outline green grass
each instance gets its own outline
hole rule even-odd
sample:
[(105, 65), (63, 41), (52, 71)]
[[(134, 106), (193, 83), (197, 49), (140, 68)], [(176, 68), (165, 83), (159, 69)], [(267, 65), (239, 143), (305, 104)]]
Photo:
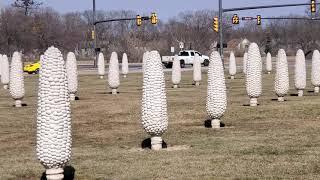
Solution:
[[(243, 75), (237, 75), (235, 81), (227, 79), (228, 97), (228, 109), (223, 118), (226, 128), (218, 130), (204, 128), (204, 122), (207, 118), (205, 109), (206, 95), (206, 73), (203, 74), (203, 81), (199, 88), (192, 86), (192, 72), (183, 72), (182, 89), (171, 89), (170, 72), (166, 75), (169, 122), (169, 128), (167, 133), (163, 135), (163, 139), (167, 142), (170, 148), (176, 147), (176, 150), (154, 152), (150, 150), (140, 150), (140, 143), (148, 137), (140, 125), (140, 110), (142, 79), (141, 74), (130, 74), (127, 79), (122, 79), (118, 96), (111, 95), (105, 80), (101, 80), (96, 76), (80, 76), (80, 90), (78, 94), (80, 100), (72, 103), (73, 139), (72, 159), (70, 163), (76, 170), (76, 179), (214, 179), (320, 179), (320, 112), (319, 108), (320, 96), (315, 96), (305, 91), (305, 97), (287, 97), (288, 102), (280, 103), (271, 100), (277, 97), (273, 91), (273, 75), (263, 75), (263, 95), (258, 99), (260, 106), (256, 107), (242, 106), (248, 103), (244, 83)], [(7, 91), (0, 89), (0, 179), (39, 179), (44, 169), (37, 160), (35, 153), (36, 120), (37, 76), (26, 76), (26, 96), (24, 101), (29, 106), (18, 109), (12, 107), (13, 102)], [(312, 90), (309, 79), (307, 90)], [(291, 93), (296, 93), (291, 83)]]

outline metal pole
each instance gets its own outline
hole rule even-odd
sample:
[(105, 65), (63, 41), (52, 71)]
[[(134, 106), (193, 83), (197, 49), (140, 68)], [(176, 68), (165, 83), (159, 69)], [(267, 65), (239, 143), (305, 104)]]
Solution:
[(224, 65), (224, 61), (223, 46), (223, 11), (222, 4), (222, 0), (219, 0), (219, 24), (220, 24), (219, 28), (219, 32), (220, 46), (220, 54)]
[(93, 0), (93, 23), (94, 39), (94, 50), (95, 56), (94, 61), (94, 65), (95, 69), (97, 66), (97, 62), (98, 54), (97, 54), (98, 52), (96, 51), (97, 47), (97, 39), (96, 24), (96, 5), (95, 0)]

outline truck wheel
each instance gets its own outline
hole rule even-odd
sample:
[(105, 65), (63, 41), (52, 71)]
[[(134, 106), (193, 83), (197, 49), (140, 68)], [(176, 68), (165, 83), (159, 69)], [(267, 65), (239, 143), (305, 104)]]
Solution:
[(207, 59), (205, 59), (203, 63), (204, 66), (208, 66), (209, 64), (209, 60)]
[(39, 69), (38, 69), (33, 73), (38, 74), (39, 74)]
[(184, 60), (180, 60), (180, 66), (181, 68), (185, 68), (185, 61)]
[(172, 68), (173, 63), (169, 63), (164, 66), (167, 68)]

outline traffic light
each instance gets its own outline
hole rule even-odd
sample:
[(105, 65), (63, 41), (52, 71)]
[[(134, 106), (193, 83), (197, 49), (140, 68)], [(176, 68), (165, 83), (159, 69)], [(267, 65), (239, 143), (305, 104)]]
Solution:
[(139, 15), (137, 15), (136, 18), (136, 24), (137, 26), (141, 26), (142, 24), (142, 17)]
[(95, 31), (93, 29), (91, 34), (92, 36), (92, 40), (96, 39), (95, 38)]
[(239, 18), (237, 14), (234, 14), (232, 18), (232, 23), (235, 24), (239, 24)]
[(261, 25), (261, 15), (257, 15), (257, 25)]
[(316, 12), (316, 0), (311, 0), (311, 12), (314, 13)]
[(219, 18), (218, 17), (214, 17), (213, 22), (213, 29), (215, 32), (219, 32)]
[(158, 23), (158, 19), (156, 13), (153, 12), (151, 16), (151, 24), (155, 24), (154, 25)]

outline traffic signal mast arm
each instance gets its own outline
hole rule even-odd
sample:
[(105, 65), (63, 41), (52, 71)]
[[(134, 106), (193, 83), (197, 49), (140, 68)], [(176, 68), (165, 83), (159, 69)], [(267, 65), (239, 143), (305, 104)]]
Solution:
[[(319, 18), (315, 18), (299, 17), (261, 17), (261, 19), (268, 20), (320, 20)], [(242, 17), (241, 19), (244, 21), (255, 20), (258, 18), (256, 17)]]
[[(99, 21), (97, 21), (93, 24), (96, 25), (102, 23), (110, 22), (123, 21), (129, 21), (136, 20), (136, 18), (121, 18), (117, 19), (111, 19)], [(143, 16), (145, 17), (141, 17), (141, 20), (150, 20), (151, 18), (147, 16)]]
[[(258, 6), (245, 7), (235, 8), (224, 9), (221, 11), (225, 12), (240, 11), (246, 10), (259, 9), (278, 8), (285, 7), (304, 6), (309, 6), (312, 4), (310, 3), (302, 3), (298, 4), (290, 4), (274, 5)], [(314, 3), (315, 5), (319, 5), (320, 3)]]

